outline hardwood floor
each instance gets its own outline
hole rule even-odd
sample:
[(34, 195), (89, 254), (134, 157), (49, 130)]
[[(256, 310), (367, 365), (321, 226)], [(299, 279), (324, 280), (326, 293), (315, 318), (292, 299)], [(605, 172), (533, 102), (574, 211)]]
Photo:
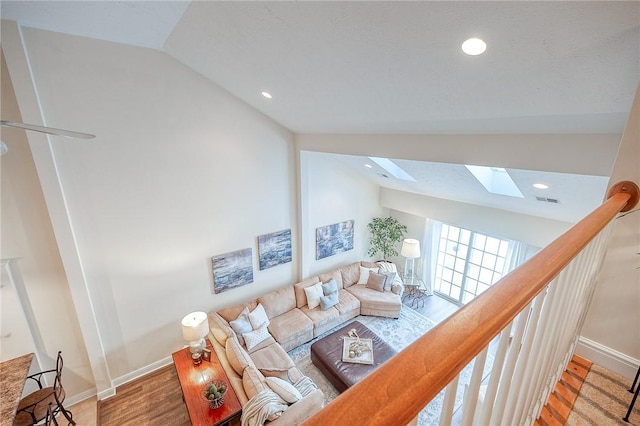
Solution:
[(84, 426), (96, 426), (97, 422), (97, 399), (94, 395), (93, 397), (89, 398), (71, 406), (65, 407), (72, 412), (74, 421), (79, 425)]
[(419, 300), (415, 300), (411, 296), (403, 297), (403, 304), (422, 314), (426, 317), (438, 323), (445, 319), (458, 310), (461, 307), (452, 302), (437, 295), (433, 295), (431, 296), (427, 296)]
[(99, 402), (98, 407), (98, 426), (151, 425), (176, 426), (187, 426), (191, 424), (187, 410), (182, 398), (182, 393), (175, 368), (172, 363), (143, 377), (118, 387), (115, 396)]

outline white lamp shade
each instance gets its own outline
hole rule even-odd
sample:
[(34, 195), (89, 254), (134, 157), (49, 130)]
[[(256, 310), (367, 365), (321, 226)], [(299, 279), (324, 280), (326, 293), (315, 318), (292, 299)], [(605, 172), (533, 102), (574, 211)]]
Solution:
[(418, 240), (414, 239), (408, 239), (403, 240), (401, 251), (401, 255), (407, 258), (416, 258), (420, 257), (420, 245)]
[(209, 327), (207, 314), (204, 312), (193, 312), (184, 317), (182, 321), (182, 330), (183, 338), (188, 341), (196, 341), (206, 336), (209, 332)]

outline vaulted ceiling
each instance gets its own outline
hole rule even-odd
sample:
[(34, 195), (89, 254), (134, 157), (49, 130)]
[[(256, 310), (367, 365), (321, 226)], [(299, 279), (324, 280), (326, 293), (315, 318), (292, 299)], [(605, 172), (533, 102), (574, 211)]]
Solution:
[[(238, 2), (92, 1), (62, 2), (2, 1), (1, 18), (15, 20), (21, 25), (162, 50), (294, 132), (301, 134), (456, 134), (461, 135), (586, 134), (621, 135), (640, 76), (640, 2), (481, 2)], [(406, 157), (396, 162), (418, 181), (410, 185), (393, 179), (380, 179), (381, 170), (365, 171), (366, 156), (341, 159), (383, 186), (569, 221), (576, 220), (601, 201), (607, 179), (597, 170), (612, 166), (618, 144), (612, 143), (606, 159), (584, 153), (585, 168), (580, 174), (551, 173), (542, 165), (526, 170), (507, 169), (525, 196), (525, 200), (487, 194), (462, 165), (412, 161)], [(468, 56), (460, 51), (461, 42), (472, 36), (482, 37), (489, 47), (482, 56)], [(533, 191), (530, 184), (539, 180), (550, 185), (548, 192)], [(561, 200), (557, 206), (536, 202), (536, 195)], [(450, 192), (452, 181), (461, 187), (455, 196)], [(271, 92), (272, 100), (262, 96), (261, 91)], [(589, 162), (600, 163), (590, 169)]]

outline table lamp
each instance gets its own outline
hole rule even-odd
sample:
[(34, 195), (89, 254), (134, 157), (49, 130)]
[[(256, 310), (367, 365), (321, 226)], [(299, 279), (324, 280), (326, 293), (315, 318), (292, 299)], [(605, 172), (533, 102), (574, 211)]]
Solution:
[(200, 353), (205, 349), (206, 345), (204, 338), (209, 332), (209, 327), (207, 314), (204, 312), (193, 312), (184, 317), (181, 322), (183, 338), (189, 342), (190, 353)]
[[(401, 251), (401, 255), (405, 257), (404, 277), (405, 284), (412, 285), (414, 276), (414, 263), (415, 259), (420, 257), (420, 245), (418, 240), (408, 238), (403, 240)], [(409, 284), (406, 280), (410, 280)]]

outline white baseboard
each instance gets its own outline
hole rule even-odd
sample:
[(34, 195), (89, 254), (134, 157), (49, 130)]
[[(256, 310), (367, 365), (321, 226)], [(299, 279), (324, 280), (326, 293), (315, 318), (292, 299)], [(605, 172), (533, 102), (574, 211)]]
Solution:
[(167, 366), (173, 362), (172, 356), (169, 356), (144, 367), (117, 378), (112, 381), (112, 387), (98, 393), (97, 398), (99, 401), (116, 395), (116, 388), (121, 385), (141, 377), (163, 367)]
[(610, 370), (630, 380), (633, 380), (640, 364), (640, 360), (635, 359), (615, 350), (600, 344), (587, 338), (581, 336), (576, 347), (575, 353), (580, 356), (592, 362)]
[(78, 403), (90, 398), (96, 396), (96, 388), (91, 388), (93, 389), (88, 390), (76, 395), (70, 396), (69, 397), (65, 399), (65, 407), (69, 408), (71, 406)]

